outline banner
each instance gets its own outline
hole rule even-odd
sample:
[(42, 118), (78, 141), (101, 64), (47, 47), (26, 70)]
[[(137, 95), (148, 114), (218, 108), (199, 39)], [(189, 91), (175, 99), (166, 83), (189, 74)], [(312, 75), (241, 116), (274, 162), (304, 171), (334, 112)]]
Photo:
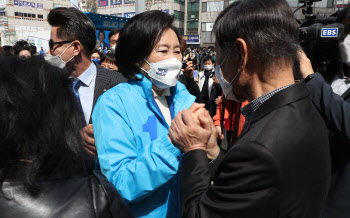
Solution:
[(135, 3), (135, 0), (124, 0), (124, 4), (131, 4)]
[(122, 0), (111, 0), (111, 5), (122, 5)]
[(111, 16), (122, 17), (123, 17), (122, 14), (123, 13), (117, 13), (115, 14), (111, 14)]
[(183, 38), (186, 42), (188, 44), (198, 44), (200, 43), (199, 36), (200, 35), (184, 35)]
[(96, 30), (96, 36), (98, 41), (97, 45), (100, 46), (101, 46), (102, 49), (105, 49), (105, 47), (109, 48), (108, 34), (111, 32), (107, 30)]
[(108, 0), (98, 0), (98, 6), (101, 7), (108, 6)]
[(20, 3), (17, 5), (22, 6), (23, 6), (23, 1), (19, 1), (18, 3)]
[(35, 4), (36, 3), (32, 2), (30, 3), (32, 8), (35, 8)]
[(124, 13), (124, 18), (133, 18), (131, 17), (135, 16), (135, 12), (131, 12), (129, 13)]
[(79, 6), (80, 0), (70, 0), (70, 7), (73, 7), (79, 9)]
[(43, 9), (43, 4), (39, 3), (37, 3), (37, 9)]
[(14, 0), (14, 6), (19, 6), (19, 1), (18, 0)]

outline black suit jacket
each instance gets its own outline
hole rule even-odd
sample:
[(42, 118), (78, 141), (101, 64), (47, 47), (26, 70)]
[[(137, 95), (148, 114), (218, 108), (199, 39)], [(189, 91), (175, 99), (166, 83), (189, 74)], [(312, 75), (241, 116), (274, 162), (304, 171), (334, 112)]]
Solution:
[(330, 181), (330, 159), (326, 128), (323, 120), (313, 105), (304, 82), (300, 82), (277, 93), (264, 103), (254, 114), (250, 121), (246, 123), (238, 141), (224, 156), (222, 152), (216, 161), (217, 169), (213, 184), (210, 184), (210, 174), (206, 152), (202, 150), (195, 150), (187, 153), (183, 156), (182, 163), (181, 188), (182, 202), (182, 215), (186, 218), (204, 217), (209, 218), (221, 217), (244, 218), (319, 218), (326, 196)]
[(332, 182), (326, 201), (324, 210), (321, 217), (324, 218), (341, 218), (350, 217), (350, 209), (349, 205), (350, 201), (350, 126), (350, 88), (341, 96), (334, 93), (330, 85), (325, 82), (321, 75), (315, 74), (313, 79), (310, 80), (307, 84), (314, 103), (321, 113), (328, 124), (328, 127), (330, 131), (329, 137), (332, 163)]
[[(94, 93), (93, 106), (92, 110), (93, 109), (98, 99), (104, 92), (120, 83), (126, 82), (127, 80), (121, 73), (110, 70), (107, 69), (95, 63), (97, 70)], [(92, 122), (91, 115), (89, 123), (91, 124)]]

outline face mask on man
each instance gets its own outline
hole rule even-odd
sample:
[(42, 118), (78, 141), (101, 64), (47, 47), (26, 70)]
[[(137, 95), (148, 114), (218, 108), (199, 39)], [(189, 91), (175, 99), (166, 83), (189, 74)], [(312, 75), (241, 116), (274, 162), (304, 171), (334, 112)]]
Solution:
[(182, 66), (182, 62), (179, 61), (175, 58), (171, 58), (165, 60), (154, 63), (150, 63), (146, 60), (145, 60), (148, 65), (150, 66), (150, 70), (148, 72), (145, 70), (141, 68), (144, 72), (148, 73), (148, 75), (151, 79), (151, 80), (158, 88), (163, 89), (164, 89), (175, 86), (178, 80), (179, 75), (181, 71)]
[(231, 100), (237, 102), (243, 102), (237, 98), (233, 92), (233, 88), (232, 85), (231, 85), (238, 76), (241, 73), (237, 73), (235, 77), (229, 82), (225, 79), (222, 73), (221, 68), (220, 66), (223, 64), (230, 53), (232, 49), (232, 47), (229, 52), (223, 60), (221, 64), (216, 66), (215, 68), (215, 72), (216, 76), (218, 79), (223, 91), (224, 95), (227, 100)]
[(111, 47), (111, 52), (114, 53), (115, 53), (116, 45), (116, 44)]
[(344, 40), (340, 42), (338, 47), (339, 49), (340, 56), (343, 63), (348, 64), (346, 65), (350, 66), (350, 35), (347, 35)]
[(44, 59), (52, 65), (61, 69), (63, 69), (69, 61), (71, 61), (74, 57), (74, 56), (67, 61), (66, 62), (62, 60), (62, 56), (73, 43), (73, 41), (60, 55), (56, 56), (50, 55), (46, 55)]
[(205, 65), (204, 68), (205, 70), (209, 71), (213, 69), (213, 65)]

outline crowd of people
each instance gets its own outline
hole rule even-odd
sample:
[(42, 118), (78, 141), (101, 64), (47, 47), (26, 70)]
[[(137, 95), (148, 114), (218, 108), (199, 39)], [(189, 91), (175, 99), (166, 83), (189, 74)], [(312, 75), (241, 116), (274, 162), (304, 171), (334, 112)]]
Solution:
[[(299, 45), (298, 25), (286, 0), (240, 0), (232, 3), (221, 12), (214, 25), (215, 47), (188, 47), (173, 24), (175, 17), (157, 10), (137, 14), (127, 22), (123, 28), (111, 31), (107, 37), (103, 30), (97, 32), (94, 24), (84, 13), (74, 8), (54, 8), (48, 15), (48, 23), (52, 27), (48, 51), (39, 50), (22, 39), (13, 45), (0, 48), (0, 176), (0, 217), (106, 217), (195, 218), (233, 217), (246, 218), (300, 217), (315, 218), (349, 218), (350, 191), (348, 187), (350, 171), (350, 103), (349, 69), (350, 45), (349, 34), (339, 42), (339, 66), (327, 82), (319, 73), (314, 73), (311, 63)], [(350, 9), (350, 5), (336, 15), (339, 23), (350, 25)], [(303, 79), (296, 82), (294, 65)]]

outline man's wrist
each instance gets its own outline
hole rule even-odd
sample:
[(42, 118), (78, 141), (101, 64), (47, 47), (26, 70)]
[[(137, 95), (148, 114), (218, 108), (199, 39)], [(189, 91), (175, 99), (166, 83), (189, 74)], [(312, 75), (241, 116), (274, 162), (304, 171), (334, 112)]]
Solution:
[(216, 145), (214, 148), (208, 149), (207, 150), (207, 157), (209, 160), (213, 160), (216, 159), (220, 152), (220, 150), (219, 146)]
[(192, 145), (189, 147), (190, 146), (186, 147), (188, 146), (184, 147), (183, 151), (184, 149), (184, 153), (185, 153), (195, 150), (200, 150), (198, 149), (206, 151), (206, 145), (204, 144), (195, 144), (197, 145)]

